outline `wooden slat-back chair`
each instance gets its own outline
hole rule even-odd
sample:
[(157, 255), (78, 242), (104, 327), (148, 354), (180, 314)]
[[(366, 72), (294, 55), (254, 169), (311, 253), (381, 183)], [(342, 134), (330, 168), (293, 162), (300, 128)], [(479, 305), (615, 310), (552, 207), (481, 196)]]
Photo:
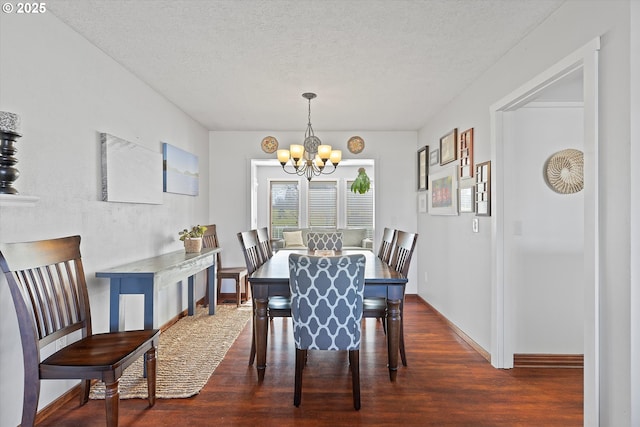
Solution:
[[(384, 230), (378, 253), (378, 258), (389, 264), (393, 253), (397, 230), (392, 228), (385, 227)], [(383, 317), (377, 316), (386, 309), (386, 298), (380, 298), (370, 297), (364, 299), (364, 317), (376, 317), (379, 321), (381, 319), (385, 334), (386, 332), (386, 324)]]
[[(107, 426), (117, 426), (119, 397), (118, 388), (119, 379), (125, 369), (140, 357), (145, 357), (146, 365), (149, 407), (155, 405), (156, 369), (156, 354), (160, 330), (127, 331), (93, 334), (92, 330), (89, 300), (80, 251), (80, 236), (22, 243), (0, 244), (0, 267), (5, 274), (16, 310), (22, 345), (24, 365), (24, 386), (22, 426), (34, 426), (39, 397), (41, 379), (81, 379), (80, 405), (84, 405), (88, 400), (91, 379), (102, 380), (106, 384), (105, 402)], [(78, 331), (81, 336), (78, 340), (62, 348), (42, 361), (40, 352), (43, 348), (61, 338)]]
[[(418, 234), (401, 231), (397, 231), (396, 236), (396, 240), (394, 246), (394, 252), (390, 266), (395, 270), (402, 273), (406, 277), (408, 276), (411, 259), (417, 242)], [(407, 366), (404, 338), (404, 317), (402, 315), (400, 329), (400, 353), (402, 362), (404, 366)], [(403, 310), (404, 299), (401, 304), (402, 310)]]
[[(396, 230), (395, 239), (393, 246), (393, 256), (389, 265), (393, 269), (402, 273), (405, 277), (408, 275), (410, 263), (417, 240), (418, 234), (405, 232)], [(368, 318), (384, 318), (383, 326), (386, 333), (386, 301), (384, 298), (372, 297), (365, 297), (363, 303), (363, 317)], [(404, 338), (404, 317), (402, 315), (400, 329), (400, 341), (399, 345), (401, 358), (403, 366), (407, 366)], [(404, 300), (401, 303), (401, 309), (403, 309)]]
[[(249, 275), (259, 268), (267, 260), (262, 253), (258, 236), (258, 231), (254, 229), (249, 231), (239, 232), (237, 236), (244, 255), (247, 268)], [(274, 317), (291, 317), (291, 302), (290, 297), (280, 296), (271, 296), (269, 300), (267, 311), (267, 315), (272, 319)], [(255, 357), (256, 350), (255, 345), (255, 328), (254, 328), (251, 348), (250, 353), (249, 365), (253, 364)]]
[(265, 261), (273, 257), (273, 252), (269, 236), (267, 227), (257, 229), (257, 235), (261, 250), (262, 250), (263, 258)]
[[(236, 287), (236, 302), (238, 307), (242, 302), (242, 289), (244, 286), (247, 300), (250, 300), (250, 291), (247, 280), (248, 271), (244, 266), (234, 267), (227, 267), (223, 266), (220, 251), (216, 255), (216, 265), (217, 285), (216, 283), (217, 300), (220, 300), (221, 287), (223, 279), (231, 279), (235, 281)], [(203, 247), (207, 248), (214, 247), (219, 247), (219, 243), (217, 235), (216, 224), (206, 226), (207, 228), (203, 236)], [(208, 299), (209, 279), (207, 274), (207, 283), (205, 299), (205, 304)]]

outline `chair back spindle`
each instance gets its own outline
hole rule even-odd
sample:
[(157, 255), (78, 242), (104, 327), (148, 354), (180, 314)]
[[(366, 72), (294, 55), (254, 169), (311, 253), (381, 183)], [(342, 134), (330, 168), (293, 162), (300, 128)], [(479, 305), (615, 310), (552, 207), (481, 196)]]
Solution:
[(262, 252), (263, 258), (265, 261), (273, 257), (273, 252), (269, 236), (267, 227), (257, 229), (257, 235), (260, 246)]
[(392, 255), (395, 242), (396, 234), (396, 230), (391, 228), (387, 228), (385, 227), (378, 255), (379, 260), (380, 259), (388, 264), (390, 263)]

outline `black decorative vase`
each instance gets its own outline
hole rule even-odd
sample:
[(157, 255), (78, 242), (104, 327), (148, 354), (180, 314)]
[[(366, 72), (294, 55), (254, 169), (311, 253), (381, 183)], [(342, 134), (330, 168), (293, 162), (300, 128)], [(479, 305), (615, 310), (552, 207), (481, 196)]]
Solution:
[(18, 115), (13, 113), (0, 111), (0, 194), (18, 194), (18, 191), (12, 186), (19, 176), (19, 172), (15, 165), (19, 162), (15, 156), (17, 150), (15, 146), (16, 141), (22, 135), (19, 133), (20, 123), (20, 119)]

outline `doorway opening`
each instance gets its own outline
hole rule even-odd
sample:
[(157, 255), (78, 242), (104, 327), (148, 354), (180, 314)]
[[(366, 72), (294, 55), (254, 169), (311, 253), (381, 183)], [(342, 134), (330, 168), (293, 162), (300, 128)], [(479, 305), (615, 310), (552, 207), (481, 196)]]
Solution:
[[(599, 257), (598, 226), (598, 141), (597, 137), (598, 115), (598, 63), (599, 39), (595, 39), (491, 106), (492, 142), (492, 158), (495, 163), (492, 175), (495, 198), (495, 208), (492, 220), (492, 247), (494, 263), (492, 267), (492, 318), (491, 361), (496, 368), (512, 368), (515, 349), (532, 344), (538, 337), (529, 336), (524, 343), (520, 338), (524, 322), (518, 316), (518, 302), (522, 303), (535, 284), (526, 283), (524, 288), (513, 284), (541, 263), (541, 268), (548, 268), (554, 263), (553, 252), (558, 247), (566, 251), (558, 257), (572, 258), (573, 270), (580, 269), (579, 276), (570, 277), (566, 299), (581, 293), (577, 298), (582, 305), (582, 317), (574, 303), (572, 319), (581, 318), (581, 323), (567, 328), (573, 330), (583, 328), (582, 345), (584, 352), (584, 404), (585, 422), (598, 419), (599, 384), (598, 380), (599, 364), (598, 350), (599, 338), (599, 300), (598, 263)], [(571, 243), (562, 245), (536, 238), (522, 239), (525, 234), (536, 234), (541, 226), (530, 213), (544, 212), (545, 206), (535, 205), (527, 208), (527, 203), (541, 202), (539, 192), (543, 187), (532, 187), (529, 182), (530, 174), (542, 179), (545, 152), (552, 154), (553, 144), (522, 148), (514, 143), (521, 122), (529, 120), (522, 107), (542, 99), (555, 89), (570, 87), (572, 83), (578, 82), (582, 90), (582, 117), (572, 119), (581, 122), (584, 157), (584, 188), (570, 209), (582, 209), (580, 227), (568, 227), (567, 223), (562, 231), (572, 234)], [(536, 298), (547, 298), (535, 314), (533, 306), (528, 316), (544, 315), (544, 305), (549, 303), (549, 288), (534, 291)], [(538, 169), (520, 169), (521, 164), (531, 161), (531, 154), (539, 156)], [(518, 265), (526, 256), (543, 258), (535, 260), (528, 259), (528, 266)], [(526, 252), (514, 258), (513, 248)], [(554, 266), (558, 273), (567, 275), (569, 271)], [(553, 231), (545, 225), (544, 231), (547, 235)], [(583, 248), (581, 253), (574, 248), (581, 243)], [(582, 232), (582, 240), (574, 234)]]

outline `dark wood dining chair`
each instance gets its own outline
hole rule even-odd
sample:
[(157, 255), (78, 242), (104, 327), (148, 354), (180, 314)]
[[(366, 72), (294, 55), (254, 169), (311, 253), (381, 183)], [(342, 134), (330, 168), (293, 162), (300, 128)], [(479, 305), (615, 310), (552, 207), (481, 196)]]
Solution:
[[(397, 230), (393, 250), (393, 256), (391, 260), (390, 267), (396, 271), (400, 272), (406, 277), (408, 274), (411, 260), (418, 237), (418, 233), (410, 233)], [(384, 320), (383, 325), (386, 334), (386, 320), (387, 316), (386, 299), (377, 297), (365, 297), (363, 303), (363, 317), (368, 318), (381, 318)], [(404, 338), (404, 316), (402, 316), (400, 326), (400, 341), (399, 345), (401, 358), (403, 366), (407, 366)], [(401, 311), (403, 310), (404, 300), (401, 303)]]
[[(290, 285), (292, 308), (293, 332), (296, 350), (294, 397), (294, 404), (297, 408), (301, 404), (302, 384), (302, 374), (306, 363), (308, 350), (347, 350), (349, 354), (349, 365), (352, 377), (352, 386), (354, 409), (359, 410), (361, 406), (360, 392), (359, 353), (361, 334), (362, 306), (364, 287), (365, 256), (361, 254), (325, 257), (291, 254), (289, 258)], [(341, 320), (336, 327), (336, 319)]]
[[(248, 273), (250, 275), (268, 260), (263, 256), (258, 236), (258, 231), (254, 229), (249, 231), (239, 232), (237, 236), (244, 255)], [(267, 308), (267, 315), (271, 320), (275, 317), (291, 317), (291, 304), (289, 296), (271, 296)], [(249, 366), (254, 363), (256, 351), (255, 342), (255, 326), (253, 330), (251, 350), (250, 351)]]
[(378, 258), (387, 263), (390, 263), (396, 236), (396, 230), (391, 228), (385, 228), (384, 229), (382, 238), (378, 254)]
[[(80, 235), (62, 238), (32, 242), (0, 244), (0, 266), (6, 277), (15, 307), (21, 337), (24, 367), (24, 386), (22, 426), (33, 426), (37, 411), (41, 379), (81, 379), (80, 406), (88, 402), (91, 379), (102, 380), (106, 386), (105, 399), (107, 426), (117, 426), (119, 400), (118, 385), (119, 379), (125, 369), (140, 357), (145, 357), (149, 406), (154, 406), (156, 391), (156, 355), (160, 330), (138, 330), (93, 334), (92, 329), (89, 299), (80, 251)], [(41, 360), (41, 350), (46, 346), (73, 333), (69, 340), (80, 333), (77, 340)]]
[[(220, 251), (216, 255), (216, 271), (217, 281), (216, 285), (217, 299), (219, 302), (221, 293), (222, 279), (230, 279), (235, 281), (236, 289), (236, 301), (238, 308), (242, 302), (242, 287), (245, 291), (247, 300), (250, 300), (250, 290), (247, 279), (248, 273), (247, 268), (242, 266), (236, 267), (227, 267), (223, 266)], [(203, 247), (208, 248), (212, 247), (216, 248), (220, 246), (217, 235), (216, 224), (212, 225), (208, 225), (203, 237)], [(208, 300), (209, 278), (207, 274), (207, 282), (205, 298), (205, 305)]]
[[(378, 253), (378, 258), (389, 264), (391, 259), (395, 242), (397, 230), (392, 228), (385, 227), (384, 230)], [(365, 317), (372, 317), (376, 313), (380, 313), (384, 311), (386, 307), (386, 299), (369, 297), (365, 299)], [(386, 335), (386, 322), (384, 321), (384, 317), (375, 317), (382, 322), (383, 328)]]
[(257, 235), (259, 244), (262, 251), (263, 259), (265, 261), (273, 257), (273, 251), (270, 238), (269, 239), (268, 227), (263, 227), (258, 229), (257, 230)]

